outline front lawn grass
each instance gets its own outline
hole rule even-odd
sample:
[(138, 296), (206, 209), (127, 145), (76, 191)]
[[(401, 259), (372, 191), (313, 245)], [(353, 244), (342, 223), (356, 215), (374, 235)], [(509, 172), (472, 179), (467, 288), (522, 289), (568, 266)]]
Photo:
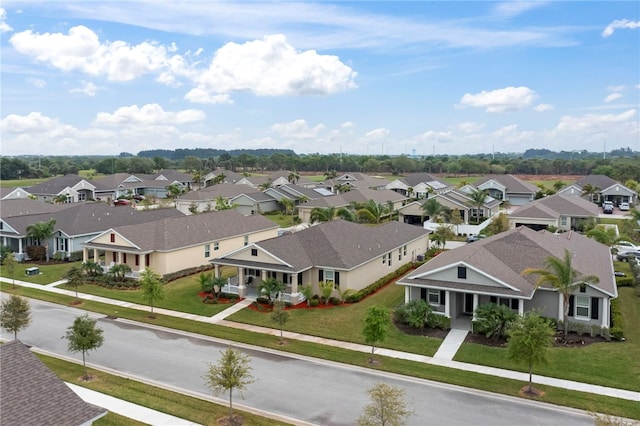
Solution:
[[(278, 345), (279, 337), (198, 322), (157, 314), (155, 319), (150, 319), (147, 312), (88, 301), (83, 301), (77, 308), (109, 315), (114, 315), (131, 320), (219, 338), (312, 357), (400, 374), (515, 396), (525, 383), (518, 381), (431, 365), (412, 361), (376, 356), (382, 363), (374, 366), (368, 363), (369, 354), (331, 346), (293, 340), (286, 346)], [(640, 406), (637, 402), (539, 385), (535, 386), (546, 393), (540, 400), (547, 402), (612, 415), (640, 419)], [(7, 283), (0, 283), (0, 290), (8, 293), (12, 293), (65, 305), (71, 305), (75, 299), (69, 296), (61, 295), (35, 289), (19, 287), (14, 291)]]
[[(626, 339), (623, 343), (614, 341), (593, 344), (583, 347), (552, 347), (549, 352), (549, 363), (545, 365), (538, 365), (534, 367), (534, 374), (563, 378), (571, 380), (636, 391), (640, 391), (640, 332), (640, 298), (636, 296), (634, 288), (624, 287), (619, 289), (619, 297), (621, 302), (624, 322), (623, 327)], [(526, 372), (527, 368), (523, 365), (515, 363), (507, 358), (507, 349), (491, 347), (476, 344), (464, 343), (456, 355), (454, 360), (468, 363), (485, 365)]]
[(144, 426), (148, 424), (141, 422), (120, 415), (112, 412), (109, 412), (103, 417), (92, 423), (95, 426)]
[[(66, 262), (60, 263), (40, 264), (26, 262), (22, 263), (18, 263), (16, 267), (14, 279), (37, 284), (45, 285), (62, 279), (62, 275), (73, 266), (80, 267), (83, 262)], [(40, 274), (36, 275), (26, 275), (26, 268), (36, 267), (40, 269)], [(10, 279), (6, 271), (3, 271), (3, 276)]]
[(263, 214), (264, 217), (270, 220), (278, 225), (282, 228), (287, 228), (292, 226), (296, 224), (294, 221), (294, 217), (296, 217), (297, 213), (293, 215), (287, 215), (283, 213), (279, 212), (274, 212), (272, 213)]
[[(197, 294), (201, 291), (198, 279), (198, 275), (193, 275), (169, 282), (164, 286), (165, 294), (164, 300), (154, 300), (154, 307), (195, 314), (205, 316), (212, 316), (233, 305), (230, 304), (207, 304), (203, 303), (202, 298)], [(144, 305), (148, 305), (141, 290), (111, 289), (93, 284), (83, 284), (78, 287), (78, 292)], [(58, 287), (72, 291), (76, 291), (74, 287), (67, 284)]]
[[(327, 308), (297, 309), (289, 310), (290, 320), (284, 325), (284, 330), (292, 332), (322, 337), (337, 340), (365, 344), (362, 334), (366, 312), (373, 305), (383, 305), (390, 309), (394, 309), (404, 302), (404, 289), (394, 284), (390, 284), (359, 303), (333, 306)], [(391, 326), (387, 338), (379, 346), (387, 348), (429, 356), (433, 356), (443, 340), (434, 338), (408, 335), (401, 332), (396, 327)], [(227, 320), (273, 328), (278, 328), (271, 320), (269, 312), (259, 312), (249, 309), (244, 309), (227, 318)]]
[[(228, 407), (208, 401), (174, 392), (97, 370), (89, 369), (89, 374), (95, 377), (91, 382), (81, 380), (84, 371), (81, 365), (44, 355), (36, 354), (42, 361), (63, 380), (105, 394), (203, 425), (217, 425), (216, 419), (228, 415)], [(288, 424), (275, 420), (238, 410), (245, 418), (245, 424), (254, 425), (283, 425)], [(105, 417), (113, 415), (114, 419), (106, 419), (104, 423), (93, 423), (98, 426), (119, 425), (138, 425), (143, 424), (115, 414), (111, 413)], [(124, 423), (125, 419), (131, 423)], [(118, 421), (124, 419), (123, 423)]]

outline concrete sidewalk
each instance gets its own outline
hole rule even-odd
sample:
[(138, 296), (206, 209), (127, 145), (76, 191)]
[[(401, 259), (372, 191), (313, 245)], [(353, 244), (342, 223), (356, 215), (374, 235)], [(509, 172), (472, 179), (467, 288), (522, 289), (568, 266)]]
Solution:
[[(376, 348), (376, 354), (389, 357), (408, 360), (494, 376), (528, 382), (529, 378), (528, 374), (520, 372), (479, 365), (463, 363), (451, 360), (455, 354), (452, 348), (442, 354), (443, 358), (432, 357), (383, 348)], [(640, 392), (607, 387), (537, 375), (533, 375), (531, 382), (555, 387), (640, 402)], [(212, 317), (208, 317), (157, 308), (153, 308), (155, 313), (239, 329), (277, 336), (281, 334), (279, 330), (247, 324), (238, 323), (224, 320), (240, 307), (233, 306)], [(305, 341), (367, 353), (371, 352), (371, 346), (300, 334), (285, 331), (283, 335), (286, 339)], [(103, 303), (147, 311), (149, 307), (147, 306), (79, 293), (78, 297), (85, 300), (91, 300)], [(75, 292), (48, 286), (35, 284), (16, 280), (16, 284), (23, 286), (75, 297)], [(1, 281), (11, 283), (11, 280), (1, 277)], [(172, 329), (171, 332), (180, 333), (180, 331)], [(244, 303), (251, 303), (245, 299)]]
[(468, 330), (451, 329), (441, 344), (434, 356), (435, 359), (453, 360), (455, 355), (463, 343), (468, 333)]

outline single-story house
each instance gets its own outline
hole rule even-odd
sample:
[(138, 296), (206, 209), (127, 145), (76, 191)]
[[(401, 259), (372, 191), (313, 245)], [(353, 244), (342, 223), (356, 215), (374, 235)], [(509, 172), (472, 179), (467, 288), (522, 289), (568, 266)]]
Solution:
[(33, 196), (32, 194), (21, 187), (17, 187), (15, 188), (0, 188), (0, 200), (21, 199), (25, 199), (29, 198)]
[(135, 276), (147, 267), (162, 275), (208, 264), (209, 260), (219, 253), (224, 254), (254, 242), (277, 236), (278, 225), (260, 215), (244, 216), (235, 209), (231, 209), (186, 216), (167, 218), (143, 224), (113, 227), (86, 242), (83, 246), (83, 261), (99, 261), (99, 254), (104, 251), (105, 268), (118, 264), (126, 264), (130, 266)]
[(227, 183), (220, 183), (195, 191), (191, 191), (178, 197), (175, 201), (175, 208), (185, 214), (192, 214), (192, 209), (199, 213), (209, 211), (216, 210), (217, 201), (221, 196), (225, 203), (230, 205), (229, 200), (242, 194), (256, 192), (253, 187), (246, 185)]
[(178, 186), (181, 190), (186, 191), (191, 190), (192, 180), (191, 175), (170, 169), (166, 169), (154, 174), (137, 174), (119, 173), (92, 180), (95, 185), (99, 187), (96, 191), (96, 197), (103, 201), (113, 200), (123, 196), (137, 195), (150, 196), (161, 198), (167, 198), (167, 187), (173, 185)]
[(600, 210), (598, 206), (593, 203), (582, 198), (561, 194), (557, 194), (546, 197), (534, 201), (528, 204), (521, 206), (509, 214), (508, 219), (510, 228), (515, 228), (521, 226), (526, 226), (536, 230), (545, 229), (552, 226), (561, 231), (575, 230), (578, 221), (586, 219), (598, 217)]
[[(563, 320), (563, 295), (553, 288), (545, 286), (537, 287), (538, 275), (522, 275), (526, 268), (544, 268), (544, 261), (551, 256), (563, 259), (565, 248), (573, 254), (572, 266), (579, 274), (570, 302), (569, 321), (588, 326), (610, 328), (610, 301), (618, 296), (611, 254), (608, 247), (575, 232), (556, 234), (544, 231), (535, 231), (527, 227), (519, 227), (440, 254), (396, 282), (405, 288), (405, 303), (418, 298), (425, 300), (439, 313), (451, 318), (454, 327), (469, 329), (474, 311), (479, 305), (492, 302), (506, 305), (519, 314), (534, 309), (540, 309), (543, 316)], [(595, 275), (600, 279), (598, 284), (581, 284), (579, 276)]]
[(86, 201), (91, 201), (96, 199), (96, 185), (77, 175), (71, 174), (63, 176), (56, 177), (32, 186), (28, 188), (30, 194), (34, 196), (40, 201), (53, 202), (64, 197), (64, 203), (72, 203)]
[(410, 198), (416, 198), (420, 199), (424, 198), (428, 198), (429, 194), (433, 194), (442, 192), (447, 189), (451, 189), (451, 185), (428, 173), (411, 173), (404, 177), (396, 179), (388, 183), (384, 188), (398, 192)]
[(3, 370), (0, 376), (0, 405), (2, 409), (1, 416), (3, 425), (48, 425), (71, 426), (90, 426), (95, 421), (106, 415), (109, 411), (85, 402), (19, 340), (14, 340), (0, 345), (0, 364)]
[[(24, 260), (26, 256), (26, 247), (33, 245), (45, 245), (51, 258), (59, 254), (64, 258), (69, 258), (72, 253), (82, 251), (82, 244), (110, 228), (125, 225), (134, 225), (170, 217), (184, 216), (180, 212), (174, 209), (160, 209), (145, 211), (139, 211), (128, 207), (110, 206), (104, 203), (98, 203), (92, 202), (56, 205), (30, 200), (10, 200), (3, 202), (0, 220), (0, 235), (3, 245), (10, 246), (17, 260)], [(55, 220), (54, 233), (48, 242), (34, 241), (27, 237), (27, 227), (33, 224), (41, 222), (47, 222), (51, 219)], [(50, 206), (47, 211), (40, 206)], [(41, 207), (30, 210), (33, 207)]]
[(251, 192), (247, 193), (244, 193), (229, 199), (229, 205), (235, 205), (234, 209), (235, 209), (245, 215), (253, 215), (281, 210), (281, 206), (277, 199), (263, 192)]
[(491, 197), (501, 201), (505, 201), (514, 206), (523, 205), (534, 200), (539, 187), (509, 174), (495, 174), (485, 176), (475, 181), (472, 186), (488, 193)]
[(245, 284), (250, 281), (254, 286), (268, 278), (276, 278), (287, 285), (286, 295), (285, 299), (294, 303), (301, 301), (300, 286), (311, 283), (315, 293), (319, 294), (319, 283), (325, 281), (333, 282), (335, 289), (342, 291), (349, 289), (356, 291), (365, 287), (409, 262), (415, 261), (429, 249), (429, 231), (416, 227), (397, 222), (390, 222), (373, 227), (341, 220), (336, 220), (317, 225), (295, 233), (253, 243), (212, 259), (211, 263), (215, 266), (217, 277), (221, 266), (236, 266), (238, 271), (239, 294), (246, 296)]
[[(451, 189), (435, 195), (429, 198), (437, 200), (439, 204), (454, 211), (458, 211), (462, 220), (462, 224), (469, 224), (471, 219), (482, 218), (489, 218), (498, 213), (501, 202), (489, 196), (487, 196), (481, 209), (474, 205), (468, 193), (461, 190)], [(415, 205), (398, 210), (406, 223), (417, 223), (417, 219), (415, 213), (422, 215), (422, 206), (426, 201), (418, 201), (420, 209)], [(430, 220), (429, 216), (424, 216), (424, 220)]]
[(365, 189), (363, 188), (378, 189), (384, 189), (388, 183), (387, 179), (377, 177), (373, 177), (363, 173), (355, 172), (349, 172), (335, 177), (337, 178), (325, 180), (322, 185), (327, 189), (336, 192), (346, 192), (340, 188), (346, 187), (350, 189), (354, 188)]
[[(589, 175), (560, 190), (558, 193), (572, 196), (581, 197), (601, 205), (605, 201), (612, 201), (616, 206), (623, 202), (626, 202), (633, 206), (637, 203), (638, 197), (637, 192), (631, 189), (611, 178), (605, 175)], [(586, 193), (584, 188), (589, 186), (592, 188), (591, 193)]]
[(223, 183), (229, 183), (234, 184), (240, 181), (244, 176), (241, 174), (229, 170), (218, 168), (210, 172), (203, 176), (201, 180), (205, 187), (208, 187), (212, 185)]

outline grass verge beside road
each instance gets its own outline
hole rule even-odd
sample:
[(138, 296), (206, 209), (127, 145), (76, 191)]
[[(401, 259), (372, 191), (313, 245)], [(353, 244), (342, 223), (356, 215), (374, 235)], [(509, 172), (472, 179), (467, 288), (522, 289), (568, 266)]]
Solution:
[[(369, 354), (307, 342), (291, 341), (289, 345), (284, 346), (278, 345), (279, 337), (186, 320), (157, 314), (154, 320), (149, 319), (147, 312), (113, 306), (95, 302), (83, 301), (77, 308), (109, 315), (115, 315), (128, 319), (253, 345), (332, 361), (390, 372), (504, 394), (517, 396), (524, 383), (519, 381), (506, 379), (399, 359), (379, 357), (382, 363), (372, 367), (368, 362)], [(640, 405), (635, 401), (631, 401), (539, 385), (535, 385), (546, 393), (539, 400), (550, 403), (640, 420)], [(73, 297), (55, 294), (40, 290), (20, 287), (14, 291), (7, 283), (1, 283), (0, 289), (6, 292), (67, 305), (74, 301)], [(348, 324), (344, 327), (357, 327), (352, 324)]]
[[(149, 385), (133, 380), (113, 375), (97, 370), (89, 369), (89, 373), (96, 378), (88, 382), (81, 379), (84, 371), (82, 365), (77, 364), (41, 354), (36, 354), (42, 361), (63, 380), (83, 387), (184, 419), (204, 425), (217, 425), (216, 419), (227, 416), (229, 407), (208, 401)], [(245, 424), (260, 426), (288, 424), (271, 419), (245, 412), (239, 411), (245, 418)], [(95, 426), (122, 425), (139, 425), (144, 424), (139, 422), (122, 423), (123, 419), (129, 421), (130, 419), (111, 413), (107, 416), (116, 416), (112, 419), (105, 419), (106, 423), (95, 422)]]

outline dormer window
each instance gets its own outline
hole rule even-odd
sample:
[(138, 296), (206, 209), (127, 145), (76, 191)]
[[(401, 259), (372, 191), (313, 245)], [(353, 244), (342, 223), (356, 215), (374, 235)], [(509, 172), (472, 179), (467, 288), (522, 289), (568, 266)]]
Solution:
[(258, 250), (256, 248), (252, 248), (251, 251), (251, 256), (258, 256)]
[(110, 236), (110, 241), (111, 243), (115, 243), (116, 239), (115, 233), (111, 233)]
[(466, 279), (467, 277), (467, 268), (463, 266), (459, 266), (458, 269), (458, 278), (461, 279)]

